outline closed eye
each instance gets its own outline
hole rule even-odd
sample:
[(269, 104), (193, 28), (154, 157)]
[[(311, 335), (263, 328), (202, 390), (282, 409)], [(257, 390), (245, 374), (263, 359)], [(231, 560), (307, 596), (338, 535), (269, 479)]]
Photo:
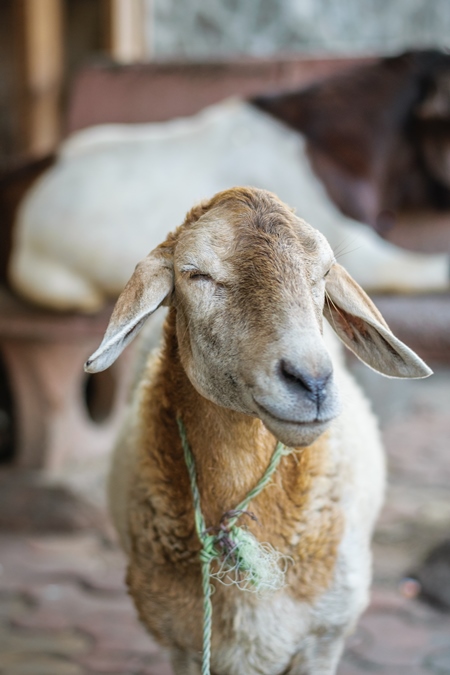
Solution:
[(211, 275), (196, 268), (190, 266), (188, 267), (181, 268), (182, 273), (188, 281), (201, 282), (201, 281), (213, 283), (217, 289), (222, 288), (226, 285), (224, 282), (214, 279)]
[(213, 280), (211, 276), (205, 273), (204, 273), (194, 270), (189, 273), (189, 277), (187, 277), (191, 280), (206, 280), (211, 281)]
[(313, 286), (320, 284), (325, 280), (331, 270), (331, 268), (324, 273), (322, 277), (318, 278), (316, 278), (313, 282)]

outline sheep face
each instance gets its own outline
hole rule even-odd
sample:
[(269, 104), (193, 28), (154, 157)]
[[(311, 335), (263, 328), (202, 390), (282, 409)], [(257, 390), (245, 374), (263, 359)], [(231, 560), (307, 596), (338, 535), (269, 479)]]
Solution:
[(332, 251), (322, 235), (298, 217), (271, 193), (251, 188), (235, 188), (218, 194), (189, 213), (184, 224), (139, 264), (117, 303), (103, 342), (86, 364), (89, 373), (102, 370), (110, 365), (141, 328), (147, 317), (161, 304), (171, 304), (176, 310), (178, 351), (181, 362), (192, 384), (203, 396), (217, 404), (245, 414), (259, 417), (273, 434), (286, 445), (297, 446), (310, 444), (339, 412), (338, 396), (334, 382), (331, 361), (322, 337), (322, 317), (323, 313), (344, 343), (372, 368), (393, 377), (424, 377), (431, 373), (427, 366), (392, 334), (372, 302), (341, 266), (335, 263)]
[(339, 412), (338, 398), (333, 378), (331, 361), (322, 339), (322, 314), (325, 296), (325, 278), (334, 261), (333, 253), (323, 236), (297, 217), (274, 197), (264, 193), (256, 200), (236, 199), (213, 207), (203, 214), (193, 226), (180, 232), (174, 251), (174, 287), (172, 302), (177, 311), (177, 333), (181, 361), (192, 384), (205, 397), (218, 404), (246, 414), (260, 417), (274, 435), (288, 445), (310, 444)]

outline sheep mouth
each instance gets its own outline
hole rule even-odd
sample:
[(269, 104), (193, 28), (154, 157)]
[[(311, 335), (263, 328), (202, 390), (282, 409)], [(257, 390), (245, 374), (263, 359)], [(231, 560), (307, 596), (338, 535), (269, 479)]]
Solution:
[(332, 421), (333, 417), (319, 419), (317, 418), (309, 420), (290, 419), (275, 415), (259, 403), (258, 403), (254, 397), (253, 400), (262, 416), (268, 418), (274, 422), (280, 424), (291, 425), (306, 428), (318, 428)]

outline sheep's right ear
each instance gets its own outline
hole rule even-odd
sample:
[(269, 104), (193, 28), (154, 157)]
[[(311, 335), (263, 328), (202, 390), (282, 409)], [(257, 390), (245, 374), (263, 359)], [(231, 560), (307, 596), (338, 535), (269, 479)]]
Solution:
[(173, 289), (173, 273), (172, 258), (156, 249), (137, 265), (133, 274), (118, 299), (101, 345), (87, 361), (84, 368), (86, 372), (93, 373), (102, 371), (109, 367), (118, 357), (126, 346), (131, 342), (143, 326), (146, 320), (170, 295)]

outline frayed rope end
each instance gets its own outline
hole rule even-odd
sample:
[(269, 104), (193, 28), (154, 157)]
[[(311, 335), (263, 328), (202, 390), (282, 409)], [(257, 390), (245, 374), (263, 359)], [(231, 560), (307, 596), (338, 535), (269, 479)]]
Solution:
[(239, 527), (233, 527), (230, 531), (230, 537), (234, 545), (223, 559), (218, 570), (210, 576), (225, 585), (234, 585), (243, 590), (256, 593), (268, 593), (277, 591), (285, 585), (285, 575), (288, 564), (292, 559), (273, 548), (269, 543), (261, 543), (249, 532)]

